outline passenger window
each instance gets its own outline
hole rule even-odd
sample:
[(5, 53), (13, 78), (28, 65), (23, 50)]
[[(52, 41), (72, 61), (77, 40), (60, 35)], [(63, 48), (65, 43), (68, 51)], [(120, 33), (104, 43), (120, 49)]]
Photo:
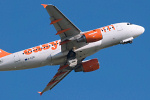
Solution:
[(109, 32), (109, 31), (108, 27), (106, 27), (104, 28), (105, 32)]
[(109, 26), (110, 30), (114, 29), (114, 27), (113, 26)]

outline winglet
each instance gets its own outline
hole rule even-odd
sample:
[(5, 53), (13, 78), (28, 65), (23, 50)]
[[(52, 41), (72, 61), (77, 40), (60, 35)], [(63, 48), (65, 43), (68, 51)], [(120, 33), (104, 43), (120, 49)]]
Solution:
[(40, 4), (45, 8), (49, 5), (44, 4)]
[(37, 92), (41, 95), (44, 93), (41, 92)]

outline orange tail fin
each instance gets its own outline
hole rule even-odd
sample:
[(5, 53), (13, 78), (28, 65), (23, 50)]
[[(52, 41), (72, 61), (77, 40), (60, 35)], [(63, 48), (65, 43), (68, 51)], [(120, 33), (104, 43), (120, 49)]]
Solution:
[(1, 58), (5, 56), (12, 54), (10, 53), (9, 53), (1, 49), (0, 50), (0, 58)]

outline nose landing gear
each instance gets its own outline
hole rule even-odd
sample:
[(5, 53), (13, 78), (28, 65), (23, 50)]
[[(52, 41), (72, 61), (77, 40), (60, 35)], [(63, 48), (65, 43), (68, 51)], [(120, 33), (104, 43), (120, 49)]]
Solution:
[(128, 43), (132, 44), (133, 41), (131, 40), (132, 41), (120, 42), (120, 44), (128, 44)]
[(130, 37), (130, 38), (120, 41), (120, 44), (128, 44), (128, 43), (132, 44), (133, 40), (133, 37)]

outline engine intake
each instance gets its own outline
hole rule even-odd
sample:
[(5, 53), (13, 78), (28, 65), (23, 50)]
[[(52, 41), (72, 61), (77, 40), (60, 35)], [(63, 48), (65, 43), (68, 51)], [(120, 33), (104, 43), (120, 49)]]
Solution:
[(99, 69), (100, 65), (99, 64), (98, 59), (91, 59), (93, 60), (89, 60), (81, 63), (81, 65), (75, 69), (75, 72), (82, 72), (80, 71), (85, 72), (89, 72)]
[(97, 29), (93, 30), (83, 34), (77, 41), (80, 42), (84, 42), (89, 43), (98, 41), (103, 39), (102, 33), (101, 33), (100, 29)]

